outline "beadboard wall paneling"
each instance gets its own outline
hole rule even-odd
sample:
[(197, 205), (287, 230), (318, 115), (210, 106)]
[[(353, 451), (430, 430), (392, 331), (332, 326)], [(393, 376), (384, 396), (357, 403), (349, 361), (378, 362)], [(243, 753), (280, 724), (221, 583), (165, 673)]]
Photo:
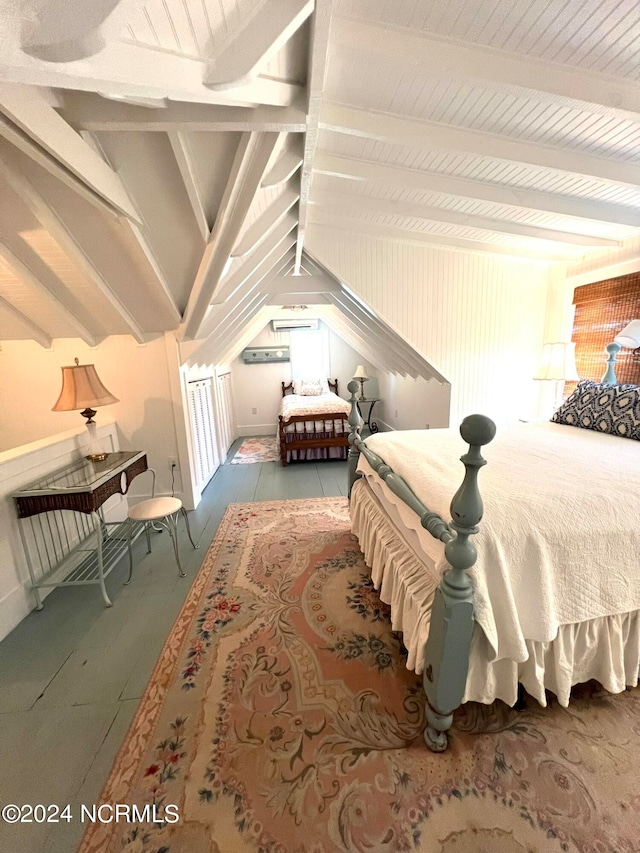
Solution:
[(501, 420), (513, 420), (537, 415), (538, 389), (532, 378), (540, 356), (544, 336), (548, 281), (548, 267), (528, 261), (505, 259), (431, 247), (424, 248), (361, 236), (345, 236), (330, 228), (317, 228), (309, 238), (308, 250), (359, 295), (433, 364), (451, 383), (451, 424), (456, 424), (464, 415), (479, 411)]

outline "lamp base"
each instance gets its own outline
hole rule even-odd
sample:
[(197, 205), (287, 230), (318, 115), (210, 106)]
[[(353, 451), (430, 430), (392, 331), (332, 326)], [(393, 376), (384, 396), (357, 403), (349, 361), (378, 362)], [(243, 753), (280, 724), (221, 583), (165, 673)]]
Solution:
[(108, 456), (109, 454), (105, 452), (90, 454), (85, 456), (86, 459), (92, 462), (104, 461)]
[(364, 379), (359, 379), (358, 381), (360, 382), (361, 388), (360, 397), (360, 401), (365, 401), (364, 386)]

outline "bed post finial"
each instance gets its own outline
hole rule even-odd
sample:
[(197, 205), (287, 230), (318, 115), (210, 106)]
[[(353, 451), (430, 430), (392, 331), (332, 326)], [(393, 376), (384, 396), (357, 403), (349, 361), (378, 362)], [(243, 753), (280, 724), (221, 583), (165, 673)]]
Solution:
[(483, 514), (483, 505), (477, 483), (478, 472), (486, 463), (480, 449), (495, 437), (496, 425), (484, 415), (471, 415), (463, 420), (460, 429), (461, 436), (469, 445), (468, 451), (460, 458), (465, 467), (464, 480), (451, 501), (451, 528), (455, 534), (445, 545), (445, 556), (451, 567), (445, 574), (436, 592), (431, 615), (431, 625), (425, 653), (424, 687), (427, 697), (427, 725), (424, 734), (426, 744), (432, 751), (443, 751), (448, 744), (446, 731), (450, 728), (455, 710), (460, 704), (464, 696), (469, 663), (469, 656), (473, 627), (473, 590), (467, 572), (476, 563), (477, 549), (469, 537), (478, 532), (478, 526)]
[(348, 440), (350, 446), (348, 454), (348, 497), (350, 498), (352, 488), (355, 481), (359, 476), (356, 471), (359, 455), (359, 451), (356, 442), (360, 439), (359, 430), (361, 421), (357, 399), (357, 392), (360, 386), (358, 381), (352, 379), (347, 386), (350, 396), (349, 400), (351, 407), (348, 419), (349, 429), (349, 436)]
[(615, 371), (616, 357), (621, 349), (621, 345), (614, 341), (606, 346), (605, 349), (608, 355), (606, 371), (600, 382), (605, 385), (617, 385), (617, 379)]

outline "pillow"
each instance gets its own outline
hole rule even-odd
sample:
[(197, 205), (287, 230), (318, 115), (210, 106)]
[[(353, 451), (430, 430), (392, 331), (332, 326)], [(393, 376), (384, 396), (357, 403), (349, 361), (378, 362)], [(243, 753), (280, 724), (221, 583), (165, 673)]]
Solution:
[(303, 379), (301, 380), (295, 380), (293, 389), (295, 394), (305, 396), (319, 396), (326, 393), (329, 393), (329, 389), (327, 380), (315, 379)]
[(605, 385), (588, 380), (581, 380), (575, 390), (550, 419), (554, 422), (603, 432), (614, 435), (640, 440), (640, 386), (628, 384), (618, 385)]

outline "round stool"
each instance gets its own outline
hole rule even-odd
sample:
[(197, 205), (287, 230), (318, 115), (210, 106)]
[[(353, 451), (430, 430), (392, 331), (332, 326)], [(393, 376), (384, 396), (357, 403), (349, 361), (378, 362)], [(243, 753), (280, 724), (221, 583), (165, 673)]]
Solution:
[[(174, 497), (163, 496), (146, 499), (132, 506), (128, 512), (128, 522), (129, 526), (128, 535), (129, 574), (125, 584), (131, 582), (133, 570), (133, 559), (131, 546), (134, 522), (140, 522), (144, 524), (145, 532), (147, 539), (147, 553), (151, 553), (150, 526), (158, 525), (168, 530), (172, 540), (178, 570), (181, 577), (185, 576), (180, 563), (177, 522), (179, 512), (184, 517), (188, 536), (194, 550), (199, 547), (193, 540), (191, 535), (188, 517), (181, 500)], [(149, 469), (154, 475), (154, 488), (155, 486), (155, 473), (153, 469)]]

